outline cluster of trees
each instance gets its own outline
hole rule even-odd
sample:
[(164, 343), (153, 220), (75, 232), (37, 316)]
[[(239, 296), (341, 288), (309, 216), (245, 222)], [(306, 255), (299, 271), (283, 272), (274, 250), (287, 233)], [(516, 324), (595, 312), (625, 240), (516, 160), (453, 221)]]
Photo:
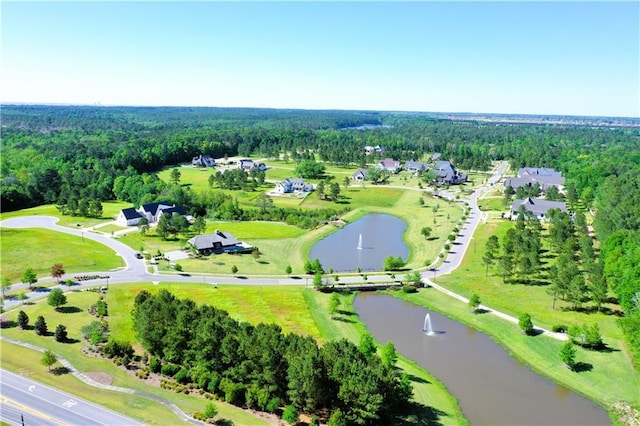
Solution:
[(394, 367), (393, 357), (380, 358), (372, 338), (367, 334), (358, 347), (346, 340), (331, 341), (320, 348), (314, 339), (293, 334), (284, 334), (279, 326), (271, 324), (252, 325), (232, 319), (226, 312), (207, 305), (198, 306), (190, 299), (179, 300), (166, 290), (161, 290), (156, 296), (144, 291), (137, 295), (132, 313), (135, 333), (140, 343), (153, 356), (149, 367), (182, 383), (193, 383), (203, 389), (221, 396), (229, 403), (265, 411), (274, 411), (280, 407), (292, 405), (297, 411), (321, 415), (325, 413), (345, 419), (348, 424), (380, 424), (388, 421), (411, 399), (412, 391), (407, 375), (400, 376)]
[(210, 187), (216, 186), (222, 189), (253, 191), (265, 182), (265, 172), (257, 168), (250, 169), (250, 173), (238, 168), (239, 169), (228, 169), (223, 172), (217, 171), (209, 177), (208, 182)]
[(103, 211), (102, 203), (98, 200), (82, 198), (78, 200), (71, 196), (66, 199), (61, 195), (57, 202), (56, 207), (61, 214), (66, 215), (88, 217), (98, 218), (102, 217)]
[(524, 282), (528, 282), (539, 270), (541, 262), (540, 258), (542, 245), (541, 240), (541, 225), (536, 217), (521, 209), (518, 214), (515, 226), (507, 231), (501, 244), (496, 236), (492, 236), (487, 240), (483, 262), (486, 266), (488, 271), (489, 266), (496, 265), (498, 273), (502, 276), (504, 282), (517, 276)]

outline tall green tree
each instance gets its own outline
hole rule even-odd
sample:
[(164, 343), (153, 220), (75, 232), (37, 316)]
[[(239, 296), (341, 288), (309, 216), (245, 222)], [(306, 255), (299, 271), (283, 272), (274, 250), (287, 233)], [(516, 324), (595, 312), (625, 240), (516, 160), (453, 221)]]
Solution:
[(173, 184), (179, 184), (181, 177), (181, 173), (179, 169), (177, 168), (173, 168), (170, 173), (170, 179)]
[(57, 358), (53, 352), (51, 350), (47, 349), (43, 354), (42, 358), (41, 359), (41, 363), (42, 365), (47, 367), (49, 372), (50, 370), (51, 372), (51, 366), (55, 364), (57, 362)]
[(61, 288), (55, 288), (51, 290), (47, 298), (48, 304), (53, 307), (57, 310), (59, 310), (59, 308), (67, 303), (67, 299), (63, 292)]
[(30, 290), (33, 284), (37, 282), (37, 276), (35, 270), (32, 268), (27, 268), (24, 272), (22, 276), (21, 282), (29, 285)]

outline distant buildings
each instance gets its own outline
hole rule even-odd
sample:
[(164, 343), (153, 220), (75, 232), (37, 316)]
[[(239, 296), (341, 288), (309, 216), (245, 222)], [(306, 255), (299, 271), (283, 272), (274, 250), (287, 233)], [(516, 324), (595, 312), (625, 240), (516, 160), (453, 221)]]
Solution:
[(264, 163), (256, 162), (250, 159), (239, 159), (237, 165), (238, 163), (238, 168), (247, 172), (255, 168), (259, 169), (259, 170), (263, 171), (267, 169), (266, 165)]
[(377, 146), (366, 146), (364, 147), (364, 151), (366, 155), (369, 155), (373, 153), (382, 154), (384, 153), (384, 148), (379, 145), (375, 145)]
[(424, 162), (416, 161), (410, 160), (412, 161), (407, 161), (404, 166), (404, 169), (409, 172), (414, 173), (424, 172), (428, 170), (428, 164)]

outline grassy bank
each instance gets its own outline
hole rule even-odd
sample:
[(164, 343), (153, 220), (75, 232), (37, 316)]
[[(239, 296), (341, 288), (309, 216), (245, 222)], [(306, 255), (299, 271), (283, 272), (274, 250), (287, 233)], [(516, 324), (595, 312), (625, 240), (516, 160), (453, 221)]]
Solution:
[(516, 325), (489, 314), (472, 314), (466, 304), (455, 300), (433, 289), (425, 289), (415, 294), (406, 294), (399, 292), (388, 293), (439, 312), (451, 318), (466, 324), (485, 333), (508, 350), (511, 355), (537, 372), (565, 386), (582, 394), (610, 410), (615, 402), (626, 401), (636, 404), (640, 403), (640, 384), (627, 356), (617, 342), (610, 344), (610, 351), (593, 351), (577, 348), (576, 361), (584, 363), (588, 370), (577, 373), (564, 368), (559, 356), (560, 349), (564, 342), (542, 335), (533, 337), (524, 335)]
[(123, 260), (115, 252), (103, 245), (87, 238), (82, 238), (59, 232), (38, 228), (24, 229), (0, 228), (0, 235), (2, 254), (0, 261), (3, 277), (8, 277), (13, 282), (19, 282), (25, 270), (30, 267), (34, 269), (39, 278), (50, 276), (51, 266), (56, 263), (62, 263), (67, 273), (94, 271), (104, 271), (124, 266)]
[(86, 218), (82, 217), (61, 215), (54, 205), (50, 204), (11, 212), (5, 212), (0, 214), (0, 220), (4, 220), (17, 217), (36, 215), (45, 216), (53, 216), (59, 218), (58, 225), (76, 228), (78, 224), (82, 227), (91, 227), (111, 221), (115, 220), (120, 210), (128, 207), (132, 207), (130, 203), (114, 201), (112, 202), (103, 202), (103, 215), (99, 218)]

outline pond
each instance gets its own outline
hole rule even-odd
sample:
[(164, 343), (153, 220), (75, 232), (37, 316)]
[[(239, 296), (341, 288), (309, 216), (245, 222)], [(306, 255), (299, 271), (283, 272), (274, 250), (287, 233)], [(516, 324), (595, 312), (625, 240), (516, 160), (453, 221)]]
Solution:
[[(363, 292), (355, 300), (356, 312), (379, 343), (393, 342), (398, 352), (413, 360), (439, 379), (457, 399), (464, 414), (472, 425), (608, 425), (610, 421), (607, 412), (589, 400), (537, 374), (513, 358), (500, 346), (483, 333), (419, 306), (390, 296)], [(434, 332), (432, 336), (423, 332), (427, 312)]]
[(325, 271), (331, 269), (337, 272), (355, 271), (359, 268), (364, 271), (382, 270), (386, 256), (402, 257), (406, 262), (408, 255), (408, 249), (402, 238), (406, 225), (404, 221), (397, 217), (385, 214), (368, 214), (360, 219), (343, 227), (315, 244), (310, 251), (310, 259), (319, 259)]

